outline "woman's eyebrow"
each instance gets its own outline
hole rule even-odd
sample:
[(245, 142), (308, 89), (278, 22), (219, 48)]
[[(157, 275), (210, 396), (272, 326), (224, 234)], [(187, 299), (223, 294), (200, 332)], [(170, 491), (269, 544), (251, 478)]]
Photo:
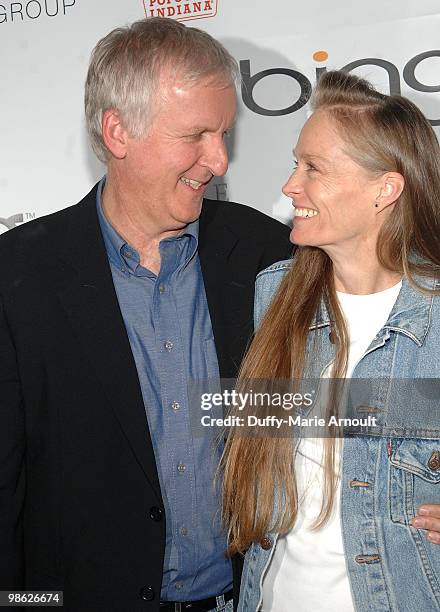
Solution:
[[(328, 160), (318, 154), (316, 154), (306, 153), (308, 152), (304, 153), (299, 157), (309, 160), (314, 161), (319, 161), (324, 163), (328, 163)], [(298, 156), (296, 151), (295, 148), (292, 151), (294, 159), (298, 159)]]

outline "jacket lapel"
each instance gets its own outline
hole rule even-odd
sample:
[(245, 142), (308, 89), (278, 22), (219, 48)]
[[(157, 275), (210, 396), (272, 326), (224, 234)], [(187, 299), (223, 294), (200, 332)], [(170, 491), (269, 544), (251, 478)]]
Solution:
[(65, 242), (63, 261), (77, 272), (67, 278), (73, 278), (59, 294), (59, 298), (78, 337), (89, 362), (101, 384), (109, 403), (132, 449), (137, 460), (160, 500), (161, 494), (152, 444), (147, 422), (137, 371), (119, 306), (95, 208), (96, 188), (77, 206), (77, 214), (72, 218)]
[(216, 204), (205, 201), (200, 219), (199, 234), (199, 254), (218, 360), (221, 378), (236, 378), (241, 360), (253, 331), (253, 322), (252, 318), (254, 287), (253, 277), (249, 270), (241, 268), (234, 260), (233, 252), (238, 240), (238, 236), (231, 227), (221, 221), (222, 215), (216, 216)]

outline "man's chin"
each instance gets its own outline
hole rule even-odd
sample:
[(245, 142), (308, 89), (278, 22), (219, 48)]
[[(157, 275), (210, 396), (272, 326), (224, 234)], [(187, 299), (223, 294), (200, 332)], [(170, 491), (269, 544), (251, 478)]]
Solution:
[(180, 232), (184, 230), (187, 226), (199, 219), (201, 211), (201, 208), (196, 212), (198, 213), (183, 215), (175, 216), (174, 218), (175, 226), (176, 230)]
[(199, 218), (201, 213), (203, 200), (203, 195), (200, 195), (197, 199), (193, 200), (191, 204), (185, 211), (184, 215), (187, 224), (193, 222)]

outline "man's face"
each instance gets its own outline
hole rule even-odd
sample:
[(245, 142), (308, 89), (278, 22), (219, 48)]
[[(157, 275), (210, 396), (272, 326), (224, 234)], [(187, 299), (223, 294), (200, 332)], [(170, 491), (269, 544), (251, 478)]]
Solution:
[(225, 175), (228, 165), (228, 156), (224, 141), (226, 132), (232, 127), (236, 110), (235, 89), (219, 77), (208, 79), (192, 85), (186, 85), (172, 80), (166, 77), (162, 78), (153, 110), (152, 123), (145, 136), (138, 139), (128, 137), (125, 157), (120, 169), (134, 199), (137, 219), (141, 217), (158, 231), (171, 231), (180, 229), (199, 217), (205, 189), (212, 177)]

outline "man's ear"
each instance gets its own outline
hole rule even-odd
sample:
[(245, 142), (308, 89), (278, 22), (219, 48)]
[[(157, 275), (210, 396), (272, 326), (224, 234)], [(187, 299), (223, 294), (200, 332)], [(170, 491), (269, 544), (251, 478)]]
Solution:
[(395, 203), (403, 191), (405, 183), (404, 177), (400, 173), (394, 172), (388, 172), (381, 177), (379, 194), (375, 202), (375, 206), (378, 210), (382, 210)]
[(108, 109), (104, 111), (102, 118), (102, 137), (107, 148), (114, 157), (118, 159), (123, 159), (126, 155), (126, 149), (128, 133), (122, 124), (121, 118), (117, 110), (113, 109)]

